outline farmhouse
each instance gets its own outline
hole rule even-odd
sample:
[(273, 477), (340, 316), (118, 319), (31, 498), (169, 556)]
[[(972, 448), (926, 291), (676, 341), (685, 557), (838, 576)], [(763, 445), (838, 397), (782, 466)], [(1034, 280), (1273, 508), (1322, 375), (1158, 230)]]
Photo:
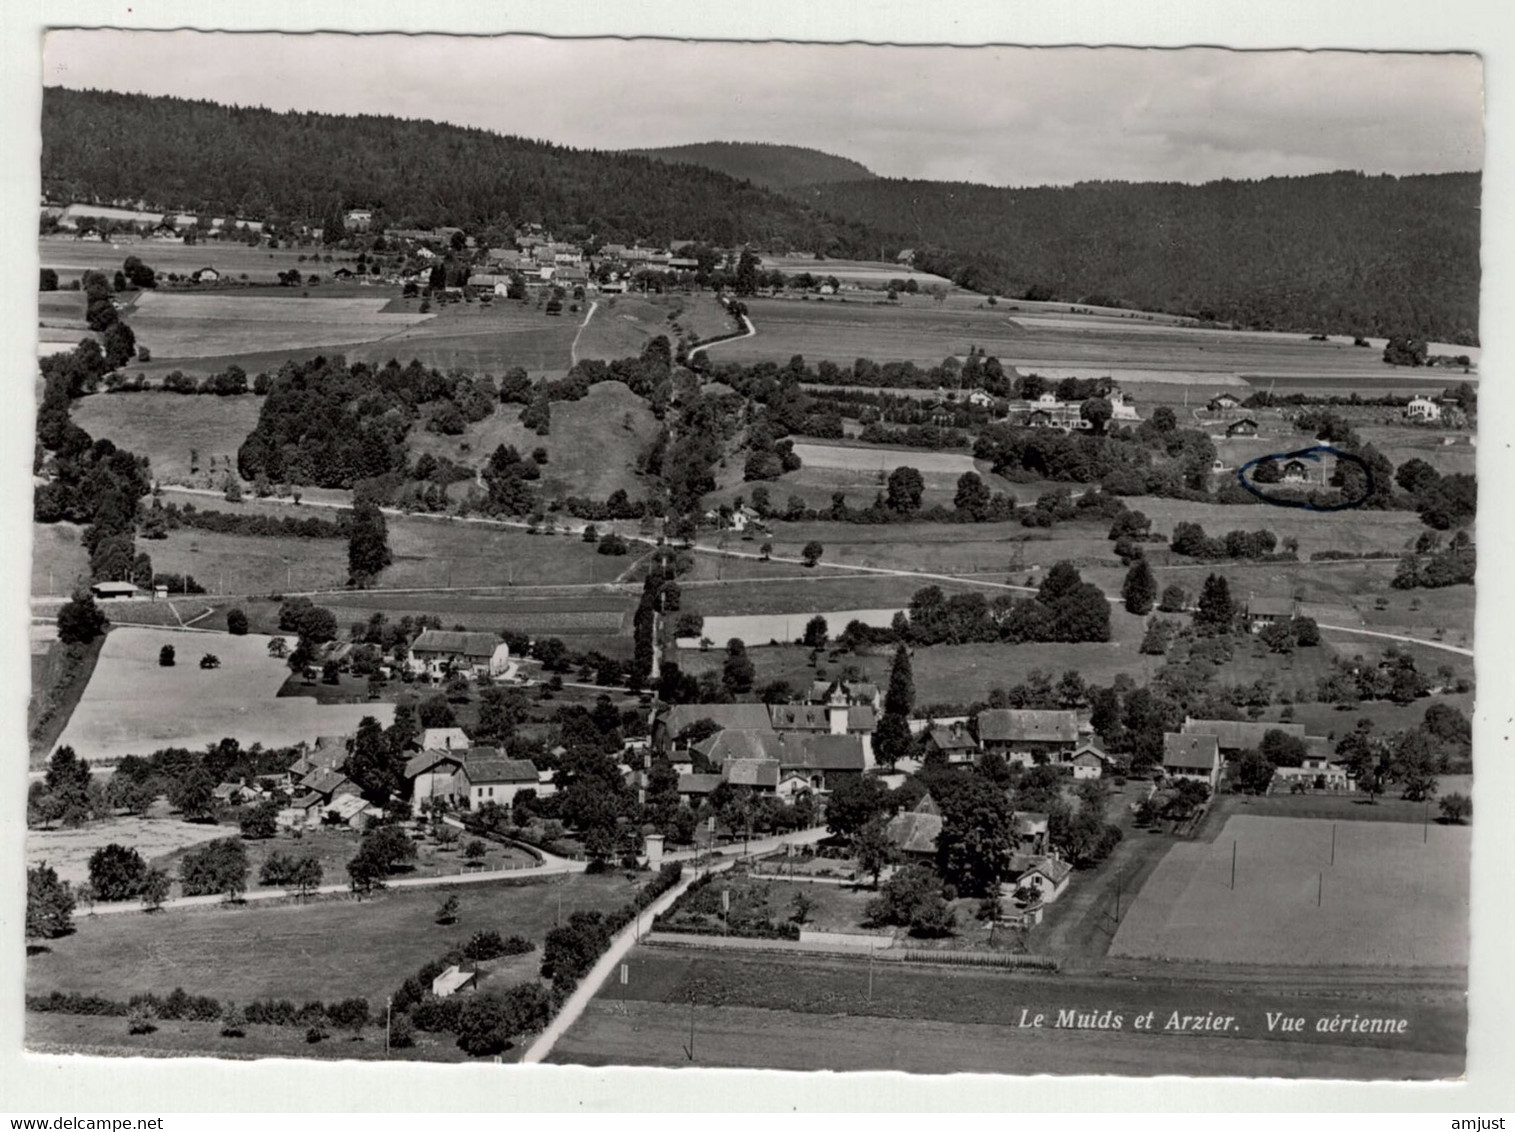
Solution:
[(1214, 736), (1195, 733), (1177, 734), (1169, 732), (1164, 734), (1162, 769), (1171, 778), (1203, 782), (1213, 790), (1218, 783), (1221, 766), (1220, 750)]
[(1125, 392), (1121, 390), (1113, 390), (1108, 397), (1112, 410), (1112, 421), (1122, 423), (1140, 423), (1141, 418), (1131, 397)]
[(1306, 757), (1300, 767), (1276, 767), (1274, 785), (1293, 788), (1297, 785), (1303, 789), (1336, 792), (1355, 792), (1355, 781), (1351, 776), (1346, 765), (1327, 758)]
[(1072, 865), (1056, 856), (1038, 855), (1030, 858), (1018, 856), (1011, 859), (1011, 872), (1016, 877), (1012, 891), (1028, 890), (1043, 904), (1053, 904), (1068, 888), (1072, 871)]
[(1078, 779), (1097, 779), (1102, 777), (1111, 762), (1110, 757), (1094, 738), (1086, 738), (1078, 746), (1068, 760), (1073, 769), (1073, 778)]
[(1070, 710), (990, 709), (978, 713), (977, 721), (978, 738), (983, 750), (1000, 753), (1010, 761), (1025, 766), (1041, 763), (1060, 763), (1073, 753), (1079, 739), (1079, 725), (1077, 713)]
[(1433, 423), (1439, 421), (1442, 415), (1441, 406), (1434, 400), (1425, 396), (1416, 396), (1410, 400), (1405, 409), (1404, 414), (1407, 419), (1420, 423)]
[(511, 759), (502, 756), (496, 747), (475, 747), (466, 752), (463, 757), (462, 773), (467, 785), (471, 808), (477, 809), (489, 801), (501, 805), (509, 805), (517, 793), (525, 789), (536, 790), (539, 780), (536, 766), (528, 760)]
[(221, 274), (217, 269), (208, 266), (197, 270), (191, 274), (191, 279), (197, 283), (215, 283), (221, 280)]
[(775, 732), (797, 732), (809, 734), (856, 735), (861, 737), (870, 763), (872, 759), (872, 735), (876, 728), (875, 709), (869, 704), (849, 704), (844, 693), (838, 689), (827, 704), (776, 704), (770, 706), (771, 723)]
[(365, 209), (353, 209), (346, 212), (344, 218), (344, 226), (348, 231), (367, 232), (371, 227), (373, 220), (373, 214), (371, 210)]
[(930, 727), (926, 741), (943, 755), (948, 764), (960, 764), (975, 762), (979, 750), (978, 745), (962, 723), (955, 723), (949, 726)]
[(1308, 482), (1310, 477), (1308, 468), (1303, 462), (1297, 459), (1291, 459), (1284, 464), (1282, 471), (1282, 483), (1297, 484)]
[(1258, 748), (1269, 731), (1277, 730), (1296, 738), (1306, 739), (1304, 725), (1295, 723), (1216, 720), (1187, 718), (1181, 728), (1184, 734), (1213, 736), (1217, 741), (1218, 749), (1224, 754), (1230, 756), (1245, 750)]
[(140, 590), (133, 583), (122, 581), (104, 581), (93, 583), (90, 588), (91, 592), (96, 599), (104, 601), (123, 600), (130, 600), (140, 596)]
[(938, 806), (928, 792), (911, 810), (896, 814), (888, 823), (886, 831), (891, 842), (903, 857), (918, 859), (930, 859), (935, 857), (943, 820)]
[(1232, 412), (1241, 406), (1240, 400), (1229, 393), (1222, 393), (1210, 399), (1206, 407), (1212, 412)]
[(1226, 429), (1227, 438), (1238, 437), (1255, 437), (1259, 430), (1258, 422), (1250, 417), (1241, 417), (1231, 422)]
[(708, 719), (724, 730), (773, 731), (768, 706), (761, 704), (680, 704), (664, 708), (655, 715), (652, 728), (653, 746), (660, 751), (667, 753), (682, 732), (698, 721)]
[(681, 800), (686, 804), (695, 805), (706, 796), (712, 792), (725, 781), (722, 775), (707, 773), (688, 773), (679, 775), (677, 790)]
[(726, 761), (722, 768), (722, 778), (734, 786), (745, 787), (757, 793), (775, 794), (780, 784), (780, 761), (776, 759), (758, 759), (734, 758)]
[(869, 705), (877, 712), (881, 709), (882, 695), (878, 686), (871, 682), (837, 680), (835, 681), (813, 681), (805, 697), (807, 703), (820, 704), (829, 703), (840, 690), (849, 705)]
[(423, 804), (442, 801), (455, 808), (469, 793), (469, 784), (464, 769), (463, 752), (453, 752), (446, 750), (424, 750), (407, 761), (405, 776), (412, 786), (412, 812), (419, 815)]
[(426, 676), (434, 680), (445, 677), (452, 670), (461, 671), (476, 678), (491, 678), (503, 675), (509, 670), (509, 647), (492, 634), (485, 632), (438, 630), (427, 629), (413, 642), (410, 649), (409, 668), (412, 673)]
[(1245, 608), (1244, 616), (1250, 632), (1257, 633), (1274, 624), (1291, 621), (1298, 615), (1298, 602), (1291, 598), (1249, 598)]
[(823, 792), (831, 789), (839, 778), (864, 773), (874, 762), (863, 736), (797, 731), (727, 729), (712, 736), (696, 747), (714, 766), (723, 769), (732, 760), (774, 761), (778, 764), (781, 780), (792, 775), (799, 776), (810, 789)]

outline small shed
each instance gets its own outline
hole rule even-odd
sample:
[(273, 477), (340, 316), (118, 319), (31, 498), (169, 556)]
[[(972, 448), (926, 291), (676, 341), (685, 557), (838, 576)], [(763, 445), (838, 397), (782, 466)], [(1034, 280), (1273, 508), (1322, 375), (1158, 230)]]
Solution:
[(463, 970), (457, 966), (451, 966), (433, 979), (432, 986), (432, 994), (439, 998), (443, 998), (451, 996), (475, 981), (475, 971)]

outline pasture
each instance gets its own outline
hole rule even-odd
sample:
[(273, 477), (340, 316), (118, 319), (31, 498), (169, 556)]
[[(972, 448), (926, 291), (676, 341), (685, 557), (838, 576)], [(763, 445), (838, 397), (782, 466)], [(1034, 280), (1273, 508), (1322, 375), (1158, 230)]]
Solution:
[[(765, 256), (761, 256), (761, 266), (766, 271), (778, 270), (787, 275), (810, 274), (818, 279), (834, 276), (838, 281), (885, 289), (892, 280), (908, 281), (913, 278), (919, 287), (939, 286), (949, 288), (955, 287), (950, 279), (927, 272), (917, 271), (904, 264), (879, 261), (867, 261), (836, 259), (821, 259), (810, 256)], [(973, 295), (972, 298), (982, 301), (982, 296)]]
[[(59, 741), (88, 759), (148, 753), (167, 746), (198, 748), (234, 735), (246, 746), (258, 741), (269, 747), (288, 746), (323, 735), (353, 731), (362, 717), (370, 714), (387, 726), (393, 714), (393, 704), (321, 705), (306, 697), (277, 697), (289, 673), (283, 661), (268, 655), (268, 636), (257, 635), (236, 636), (141, 627), (118, 627), (108, 634), (97, 666)], [(159, 666), (159, 649), (171, 644), (178, 652), (175, 666)], [(222, 661), (219, 668), (204, 670), (198, 664), (204, 653), (214, 653)]]
[(518, 421), (522, 406), (501, 403), (489, 417), (469, 425), (460, 436), (447, 436), (414, 428), (410, 436), (413, 459), (426, 451), (467, 466), (482, 464), (500, 444), (513, 446), (525, 457), (540, 446), (549, 454), (537, 486), (545, 498), (577, 496), (603, 500), (619, 488), (638, 499), (647, 491), (634, 470), (638, 457), (652, 444), (660, 427), (647, 402), (621, 383), (608, 381), (591, 386), (586, 398), (552, 403), (550, 433), (541, 437)]
[(112, 843), (134, 848), (150, 863), (169, 855), (178, 855), (207, 841), (232, 835), (236, 830), (213, 824), (193, 823), (165, 817), (111, 817), (73, 828), (27, 829), (25, 855), (28, 868), (45, 862), (56, 870), (60, 879), (77, 886), (89, 880), (88, 860), (94, 852)]
[(82, 241), (69, 237), (39, 237), (38, 244), (40, 266), (56, 269), (64, 285), (91, 269), (113, 274), (129, 256), (137, 256), (161, 275), (189, 273), (209, 265), (232, 277), (246, 275), (249, 282), (276, 284), (278, 272), (298, 267), (303, 275), (315, 272), (325, 275), (344, 263), (350, 266), (356, 257), (335, 254), (330, 262), (319, 262), (309, 250), (251, 247), (241, 242), (214, 240), (188, 246), (179, 241), (123, 241), (118, 244)]
[(201, 359), (289, 348), (323, 347), (385, 338), (433, 317), (416, 313), (383, 313), (389, 295), (354, 286), (349, 297), (328, 297), (319, 293), (304, 297), (296, 293), (274, 291), (252, 295), (227, 292), (143, 291), (128, 316), (140, 344), (149, 347), (155, 360)]
[(90, 581), (89, 555), (81, 540), (84, 528), (74, 524), (62, 522), (48, 524), (32, 523), (31, 592), (33, 597), (45, 595), (66, 598), (77, 585)]
[[(27, 991), (36, 995), (63, 990), (123, 999), (137, 993), (165, 994), (181, 985), (186, 991), (244, 1003), (263, 998), (330, 1001), (353, 995), (368, 998), (382, 1010), (383, 998), (427, 962), (481, 930), (522, 935), (538, 944), (535, 952), (509, 961), (522, 980), (535, 977), (544, 937), (558, 919), (579, 910), (610, 910), (628, 901), (633, 887), (618, 873), (525, 883), (479, 883), (446, 890), (460, 899), (458, 922), (442, 927), (433, 922), (442, 897), (436, 889), (393, 889), (370, 900), (322, 899), (307, 903), (253, 904), (167, 912), (159, 915), (76, 916), (76, 934), (50, 942), (50, 952), (28, 959)], [(382, 946), (364, 946), (363, 940), (382, 941)]]
[[(1391, 987), (1334, 984), (1317, 974), (1296, 971), (1290, 980), (1181, 968), (1117, 979), (1101, 978), (1104, 972), (1045, 975), (798, 955), (747, 955), (713, 948), (642, 947), (631, 952), (627, 983), (607, 982), (582, 1018), (560, 1040), (549, 1060), (562, 1064), (687, 1065), (692, 1000), (695, 1065), (802, 1070), (896, 1070), (926, 1072), (1177, 1074), (1360, 1078), (1440, 1076), (1461, 1071), (1466, 1012), (1454, 989), (1438, 987), (1407, 1002)], [(1268, 1034), (1264, 1015), (1271, 1010), (1315, 1017), (1341, 1013), (1390, 1013), (1410, 1020), (1405, 1035)], [(1162, 1029), (1174, 1012), (1234, 1017), (1234, 1029), (1223, 1033), (1185, 1034)], [(1121, 1015), (1120, 1030), (1080, 1029), (1053, 1025), (1060, 1010)], [(1133, 1018), (1151, 1011), (1157, 1019), (1151, 1032), (1136, 1032)], [(1020, 1026), (1023, 1011), (1047, 1019), (1043, 1027)]]
[[(1468, 961), (1470, 829), (1433, 825), (1424, 829), (1398, 822), (1343, 822), (1335, 825), (1335, 852), (1332, 864), (1333, 823), (1307, 819), (1231, 816), (1214, 841), (1177, 843), (1149, 879), (1120, 926), (1111, 947), (1111, 956), (1232, 963), (1404, 967), (1465, 967)], [(1235, 889), (1229, 886), (1234, 843), (1237, 863)]]
[(964, 473), (980, 470), (972, 455), (923, 450), (895, 449), (859, 445), (855, 446), (802, 442), (794, 444), (794, 452), (806, 465), (822, 469), (835, 469), (866, 473), (882, 472), (886, 474), (901, 466), (913, 467), (924, 475), (933, 474), (960, 476)]
[[(119, 447), (149, 459), (153, 478), (160, 483), (220, 487), (220, 478), (212, 485), (209, 465), (214, 457), (218, 466), (235, 463), (237, 451), (257, 423), (263, 399), (251, 394), (231, 396), (191, 395), (145, 392), (92, 395), (73, 403), (71, 419), (97, 439), (109, 439)], [(198, 460), (191, 465), (192, 453)]]
[(677, 332), (671, 328), (671, 318), (675, 313), (677, 300), (672, 301), (652, 296), (627, 294), (602, 296), (599, 300), (594, 315), (578, 334), (574, 347), (574, 354), (577, 359), (611, 361), (639, 355), (648, 342), (659, 335), (665, 335), (672, 340)]
[(634, 598), (628, 594), (594, 592), (567, 597), (539, 597), (508, 593), (387, 594), (380, 590), (359, 593), (322, 595), (316, 600), (334, 611), (342, 622), (365, 620), (377, 611), (393, 621), (405, 615), (429, 614), (442, 618), (445, 625), (492, 632), (506, 629), (534, 636), (561, 636), (574, 647), (598, 647), (605, 639), (628, 634)]

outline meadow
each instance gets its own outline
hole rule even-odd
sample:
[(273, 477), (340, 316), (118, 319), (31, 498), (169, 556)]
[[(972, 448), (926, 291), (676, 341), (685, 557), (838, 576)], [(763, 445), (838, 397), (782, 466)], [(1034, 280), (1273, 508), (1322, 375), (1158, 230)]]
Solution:
[(549, 456), (536, 487), (548, 498), (579, 496), (602, 500), (620, 488), (632, 498), (642, 498), (647, 489), (634, 470), (638, 457), (652, 444), (660, 427), (647, 402), (621, 383), (608, 381), (594, 384), (582, 400), (553, 402), (549, 435), (540, 436), (519, 422), (521, 406), (501, 403), (489, 417), (469, 425), (460, 436), (447, 436), (413, 428), (410, 438), (413, 458), (427, 452), (467, 466), (481, 465), (500, 444), (514, 446), (523, 456), (543, 447)]
[[(1334, 865), (1332, 861), (1333, 824), (1324, 821), (1232, 815), (1214, 841), (1177, 843), (1144, 887), (1113, 940), (1110, 955), (1230, 963), (1465, 967), (1468, 961), (1469, 869), (1470, 831), (1466, 827), (1380, 822), (1345, 822), (1335, 826)], [(1237, 863), (1235, 889), (1229, 885), (1234, 844)]]
[(213, 358), (287, 348), (325, 347), (388, 337), (434, 316), (418, 314), (382, 313), (389, 297), (370, 288), (351, 287), (345, 297), (329, 297), (319, 293), (305, 297), (280, 290), (251, 296), (232, 292), (145, 291), (139, 294), (127, 316), (141, 346), (147, 346), (157, 361)]
[[(75, 934), (50, 942), (50, 952), (28, 959), (27, 992), (37, 995), (60, 990), (124, 999), (135, 993), (166, 993), (181, 985), (186, 991), (244, 1003), (263, 998), (330, 1001), (351, 996), (366, 997), (382, 1010), (383, 998), (428, 961), (482, 929), (521, 935), (537, 943), (536, 951), (509, 961), (521, 981), (535, 977), (544, 937), (558, 919), (579, 910), (610, 910), (628, 901), (633, 888), (619, 873), (519, 883), (479, 883), (448, 890), (459, 898), (459, 921), (444, 927), (433, 922), (442, 897), (435, 889), (391, 890), (372, 899), (325, 898), (306, 903), (265, 903), (172, 911), (157, 915), (77, 916)], [(382, 946), (365, 946), (364, 941), (382, 941)]]
[[(108, 439), (121, 448), (149, 458), (153, 477), (159, 483), (208, 486), (210, 463), (234, 465), (238, 449), (256, 425), (263, 399), (252, 394), (228, 396), (192, 395), (142, 392), (91, 395), (76, 401), (71, 410), (71, 418), (94, 437)], [(198, 474), (191, 475), (191, 453), (198, 455)]]
[[(120, 626), (109, 633), (94, 672), (59, 741), (88, 759), (148, 753), (167, 746), (198, 748), (234, 735), (246, 746), (258, 741), (269, 747), (289, 746), (325, 734), (350, 733), (367, 714), (387, 725), (393, 714), (393, 704), (319, 705), (311, 698), (277, 696), (289, 673), (283, 661), (268, 655), (268, 637), (251, 634), (245, 636)], [(159, 652), (162, 645), (173, 645), (177, 655), (174, 667), (159, 666)], [(219, 668), (203, 670), (198, 663), (205, 653), (214, 653), (221, 661)]]
[[(1177, 1074), (1306, 1077), (1433, 1077), (1460, 1072), (1467, 1012), (1454, 991), (1440, 989), (1405, 1002), (1393, 988), (1334, 983), (1320, 974), (1297, 970), (1289, 981), (1180, 967), (1115, 980), (1098, 973), (1043, 975), (804, 956), (746, 955), (712, 949), (641, 946), (631, 953), (626, 984), (608, 982), (548, 1060), (568, 1064), (688, 1065), (691, 1016), (694, 1024), (693, 1064), (801, 1070), (898, 1070), (926, 1072)], [(1310, 1016), (1374, 1012), (1375, 1002), (1393, 999), (1391, 1012), (1410, 1021), (1405, 1036), (1304, 1034), (1269, 1038), (1264, 1017), (1269, 1010)], [(1160, 1029), (1172, 1012), (1235, 1017), (1233, 1033), (1181, 1034)], [(1060, 1010), (1121, 1015), (1121, 1030), (1083, 1030), (1052, 1025)], [(1158, 1020), (1152, 1032), (1135, 1032), (1133, 1018), (1152, 1010)], [(1044, 1027), (1020, 1026), (1023, 1011), (1047, 1019)]]
[(118, 244), (83, 241), (70, 237), (40, 237), (38, 243), (40, 266), (56, 269), (64, 286), (87, 270), (101, 270), (112, 276), (128, 256), (136, 256), (161, 274), (185, 274), (210, 265), (233, 276), (245, 275), (253, 283), (277, 283), (277, 273), (297, 267), (304, 274), (315, 272), (326, 275), (337, 266), (351, 263), (355, 257), (335, 254), (329, 264), (315, 261), (310, 250), (251, 247), (240, 242), (215, 240), (188, 246), (179, 241), (124, 241)]

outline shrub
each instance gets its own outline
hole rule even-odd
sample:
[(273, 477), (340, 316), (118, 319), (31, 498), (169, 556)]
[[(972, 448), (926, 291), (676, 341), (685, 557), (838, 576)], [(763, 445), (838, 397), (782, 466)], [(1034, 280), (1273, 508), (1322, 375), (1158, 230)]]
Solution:
[(464, 947), (464, 953), (467, 958), (477, 961), (489, 960), (504, 954), (505, 944), (499, 933), (493, 930), (485, 930), (476, 933)]
[(327, 1031), (319, 1025), (307, 1029), (304, 1040), (309, 1044), (316, 1044), (327, 1039), (328, 1035)]
[(409, 1048), (415, 1045), (415, 1027), (408, 1014), (402, 1013), (391, 1016), (389, 1043), (393, 1048)]

